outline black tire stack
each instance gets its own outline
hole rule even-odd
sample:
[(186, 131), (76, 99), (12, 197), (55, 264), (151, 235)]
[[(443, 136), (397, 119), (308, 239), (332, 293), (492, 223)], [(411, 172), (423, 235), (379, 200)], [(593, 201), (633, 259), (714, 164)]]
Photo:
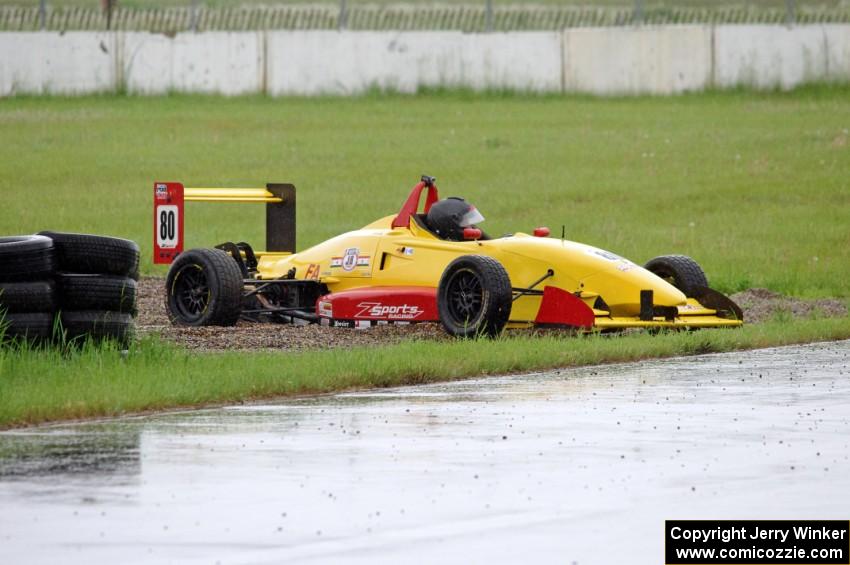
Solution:
[(43, 236), (15, 236), (0, 238), (0, 307), (5, 313), (3, 317), (6, 337), (20, 337), (33, 340), (41, 340), (51, 337), (57, 303), (54, 279), (55, 259), (53, 241)]
[(58, 340), (63, 343), (77, 343), (89, 338), (96, 340), (113, 339), (125, 345), (131, 340), (134, 322), (139, 259), (139, 248), (133, 241), (96, 235), (52, 232), (41, 232), (37, 235), (0, 238), (0, 309), (5, 311), (5, 338), (21, 338), (35, 341)]

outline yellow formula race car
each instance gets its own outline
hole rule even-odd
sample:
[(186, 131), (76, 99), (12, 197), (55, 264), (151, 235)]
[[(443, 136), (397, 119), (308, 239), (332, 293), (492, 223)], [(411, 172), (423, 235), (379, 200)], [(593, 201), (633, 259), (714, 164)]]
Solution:
[[(497, 335), (505, 328), (552, 327), (585, 330), (613, 330), (636, 327), (653, 328), (733, 327), (742, 325), (742, 310), (726, 296), (709, 288), (705, 273), (695, 261), (683, 255), (658, 256), (643, 267), (602, 249), (550, 236), (548, 228), (491, 238), (477, 226), (485, 219), (474, 206), (459, 198), (440, 199), (434, 179), (423, 175), (398, 212), (299, 252), (295, 252), (295, 188), (291, 185), (267, 185), (266, 189), (192, 189), (177, 183), (154, 183), (155, 263), (172, 263), (167, 278), (167, 308), (174, 323), (193, 326), (235, 324), (239, 318), (360, 328), (378, 324), (439, 321), (448, 333), (458, 336)], [(183, 205), (186, 201), (263, 202), (267, 205), (267, 251), (254, 251), (247, 243), (225, 243), (213, 248), (182, 251)], [(418, 209), (425, 191), (424, 209)]]

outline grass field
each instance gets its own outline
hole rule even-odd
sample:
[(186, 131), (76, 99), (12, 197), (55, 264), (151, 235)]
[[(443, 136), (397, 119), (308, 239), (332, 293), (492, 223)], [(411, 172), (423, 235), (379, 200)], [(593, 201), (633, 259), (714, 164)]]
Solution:
[[(299, 249), (396, 211), (421, 172), (437, 176), (443, 195), (462, 195), (473, 201), (487, 218), (484, 228), (496, 234), (548, 225), (556, 235), (564, 224), (567, 237), (608, 249), (640, 262), (659, 254), (686, 253), (701, 261), (713, 285), (729, 292), (757, 285), (800, 296), (850, 296), (850, 88), (823, 86), (786, 94), (712, 93), (671, 98), (629, 98), (549, 97), (435, 92), (414, 96), (372, 94), (361, 98), (230, 98), (187, 96), (152, 98), (112, 96), (73, 98), (14, 98), (0, 100), (0, 234), (30, 233), (44, 229), (105, 233), (136, 239), (143, 248), (143, 272), (163, 272), (150, 266), (153, 180), (181, 180), (189, 186), (261, 186), (265, 181), (294, 182), (298, 188)], [(211, 245), (227, 240), (263, 243), (263, 209), (255, 205), (190, 204), (186, 219), (188, 246)]]
[[(298, 186), (298, 237), (302, 248), (396, 211), (421, 172), (438, 176), (443, 195), (464, 195), (488, 217), (484, 227), (495, 234), (547, 225), (558, 235), (563, 224), (568, 238), (609, 249), (641, 263), (658, 254), (685, 253), (701, 261), (715, 287), (729, 292), (757, 285), (798, 296), (850, 296), (850, 88), (821, 86), (786, 94), (712, 93), (671, 98), (596, 98), (431, 92), (412, 97), (374, 93), (360, 98), (164, 97), (13, 98), (0, 100), (0, 234), (30, 233), (44, 229), (106, 233), (138, 240), (143, 248), (143, 272), (164, 272), (150, 264), (153, 180), (180, 180), (191, 186), (259, 186), (268, 181), (292, 181)], [(432, 381), (467, 376), (748, 348), (850, 337), (850, 318), (794, 321), (787, 318), (738, 330), (606, 338), (513, 337), (496, 341), (410, 342), (387, 347), (308, 352), (192, 354), (150, 337), (134, 345), (127, 357), (110, 347), (77, 351), (0, 349), (0, 427), (295, 394)], [(186, 220), (189, 247), (243, 239), (262, 245), (264, 212), (256, 205), (190, 204)]]

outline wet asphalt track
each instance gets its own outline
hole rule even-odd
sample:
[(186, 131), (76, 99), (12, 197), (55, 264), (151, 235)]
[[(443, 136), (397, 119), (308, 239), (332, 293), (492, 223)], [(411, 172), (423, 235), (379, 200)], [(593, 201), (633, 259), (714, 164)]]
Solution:
[(771, 518), (848, 519), (850, 497), (850, 342), (837, 343), (421, 386), (107, 422), (0, 433), (0, 563), (452, 563), (662, 563), (664, 518)]

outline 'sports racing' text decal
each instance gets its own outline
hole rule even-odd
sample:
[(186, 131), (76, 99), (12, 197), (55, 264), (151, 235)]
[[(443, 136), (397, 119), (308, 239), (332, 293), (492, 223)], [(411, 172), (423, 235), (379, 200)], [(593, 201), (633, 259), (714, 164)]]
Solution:
[(362, 302), (357, 305), (360, 310), (354, 317), (359, 318), (401, 320), (414, 320), (425, 312), (419, 306), (406, 304), (398, 305), (387, 305), (377, 302)]

